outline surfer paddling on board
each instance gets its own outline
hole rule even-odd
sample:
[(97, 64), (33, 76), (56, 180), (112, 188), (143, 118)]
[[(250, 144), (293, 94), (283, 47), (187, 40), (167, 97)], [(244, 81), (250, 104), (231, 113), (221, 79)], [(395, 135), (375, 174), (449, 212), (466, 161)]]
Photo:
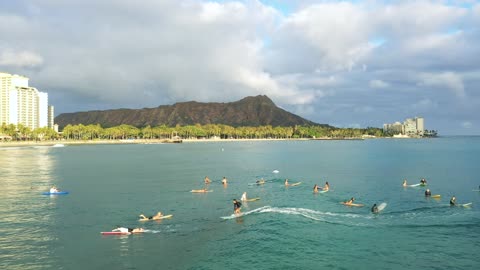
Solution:
[(450, 206), (456, 206), (456, 198), (457, 197), (453, 196), (452, 197), (450, 200)]
[(379, 208), (378, 210), (377, 204), (374, 204), (371, 209), (371, 212), (377, 214), (375, 213), (379, 213)]
[(345, 205), (352, 205), (355, 200), (355, 198), (353, 197), (349, 200), (344, 202)]
[(258, 185), (265, 184), (265, 180), (262, 178), (261, 179), (256, 181), (257, 186)]
[(431, 191), (428, 189), (426, 189), (425, 193), (425, 197), (430, 197), (431, 195)]
[(144, 214), (140, 214), (139, 216), (141, 219), (141, 221), (146, 220), (158, 220), (162, 219), (163, 215), (161, 212), (157, 212), (157, 214), (153, 216), (146, 217)]
[(145, 230), (142, 228), (127, 228), (118, 226), (118, 227), (112, 230), (112, 232), (131, 233), (143, 233)]
[(404, 178), (402, 186), (405, 187), (407, 187), (407, 180), (405, 179)]
[(316, 193), (318, 193), (318, 189), (319, 187), (316, 183), (313, 188), (313, 192)]
[(324, 191), (328, 191), (329, 189), (329, 184), (328, 180), (325, 184), (325, 186), (323, 188)]
[(234, 214), (240, 214), (241, 206), (242, 204), (238, 201), (235, 199), (233, 199), (234, 210)]
[(205, 176), (204, 181), (205, 184), (210, 184), (211, 182), (211, 180), (207, 177), (209, 176)]
[(57, 186), (52, 186), (49, 191), (51, 193), (57, 193), (61, 191), (55, 187)]

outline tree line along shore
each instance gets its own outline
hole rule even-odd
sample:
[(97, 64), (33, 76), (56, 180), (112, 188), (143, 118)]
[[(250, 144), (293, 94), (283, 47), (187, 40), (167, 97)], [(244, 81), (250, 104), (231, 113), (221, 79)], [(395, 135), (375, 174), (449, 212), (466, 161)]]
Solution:
[(142, 139), (149, 140), (200, 139), (289, 139), (343, 139), (369, 137), (384, 137), (391, 136), (391, 134), (387, 134), (381, 129), (372, 127), (364, 128), (338, 128), (325, 125), (311, 126), (274, 127), (270, 126), (248, 126), (234, 127), (222, 124), (192, 125), (171, 127), (164, 125), (152, 127), (148, 126), (141, 128), (125, 124), (118, 126), (103, 128), (100, 124), (92, 125), (84, 125), (82, 124), (65, 126), (62, 131), (58, 133), (51, 129), (47, 128), (39, 128), (32, 130), (22, 125), (7, 125), (3, 124), (0, 128), (0, 138), (4, 141), (37, 141), (64, 140), (115, 140)]

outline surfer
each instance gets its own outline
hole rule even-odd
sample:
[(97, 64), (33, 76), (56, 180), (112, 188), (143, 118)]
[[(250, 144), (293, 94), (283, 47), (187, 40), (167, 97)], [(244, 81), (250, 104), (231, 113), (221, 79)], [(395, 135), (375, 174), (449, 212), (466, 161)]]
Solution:
[(144, 214), (140, 214), (139, 217), (141, 217), (140, 221), (149, 220), (157, 220), (162, 219), (163, 215), (161, 212), (157, 212), (157, 214), (153, 216), (146, 217)]
[(207, 177), (209, 176), (205, 176), (204, 181), (205, 184), (210, 184), (211, 182), (211, 180)]
[(57, 193), (61, 191), (55, 187), (57, 186), (52, 186), (49, 191), (51, 193)]
[(324, 191), (328, 191), (329, 189), (329, 185), (328, 180), (325, 184), (325, 186), (323, 188)]
[(245, 191), (242, 195), (241, 200), (242, 201), (247, 201), (247, 194)]
[(374, 213), (379, 213), (379, 208), (378, 210), (377, 204), (374, 204), (371, 209), (371, 212)]
[(405, 179), (404, 178), (402, 186), (405, 187), (407, 187), (407, 180)]
[(426, 189), (425, 193), (425, 197), (430, 197), (431, 195), (431, 191), (428, 189)]
[(129, 233), (143, 233), (145, 230), (142, 228), (127, 228), (118, 226), (118, 227), (112, 230), (112, 232), (116, 232)]
[(265, 180), (262, 178), (261, 179), (256, 181), (257, 186), (258, 185), (265, 184)]
[(285, 179), (285, 186), (289, 186), (288, 179)]
[(316, 183), (313, 188), (313, 192), (316, 193), (318, 193), (318, 186)]
[(427, 183), (426, 179), (424, 178), (423, 177), (420, 181), (421, 185), (426, 185)]
[(240, 214), (241, 206), (242, 204), (238, 201), (235, 199), (233, 199), (234, 210), (234, 214)]
[(352, 204), (355, 200), (355, 198), (353, 197), (349, 200), (344, 202), (345, 205), (352, 205)]
[(221, 182), (222, 182), (223, 185), (227, 185), (227, 178), (224, 176)]
[(456, 206), (456, 200), (455, 196), (452, 196), (451, 200), (450, 198), (450, 206)]

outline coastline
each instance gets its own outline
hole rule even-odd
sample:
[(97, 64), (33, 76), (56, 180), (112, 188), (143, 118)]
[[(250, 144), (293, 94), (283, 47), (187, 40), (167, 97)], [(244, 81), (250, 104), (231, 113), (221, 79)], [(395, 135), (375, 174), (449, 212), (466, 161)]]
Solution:
[[(26, 141), (0, 142), (0, 147), (8, 147), (31, 146), (40, 146), (69, 145), (88, 145), (123, 144), (166, 144), (179, 143), (171, 140), (161, 139), (129, 139), (125, 140), (64, 140), (42, 141)], [(361, 138), (314, 138), (316, 139), (308, 138), (268, 138), (246, 139), (220, 139), (183, 139), (181, 143), (197, 143), (220, 142), (248, 142), (271, 141), (311, 141), (326, 140), (330, 141), (337, 140), (364, 140)]]

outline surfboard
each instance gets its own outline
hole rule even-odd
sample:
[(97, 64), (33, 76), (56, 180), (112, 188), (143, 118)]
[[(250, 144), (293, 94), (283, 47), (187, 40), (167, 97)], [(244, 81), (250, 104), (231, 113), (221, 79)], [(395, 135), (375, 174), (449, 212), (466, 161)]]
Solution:
[(431, 198), (441, 198), (441, 195), (432, 195)]
[(170, 215), (166, 215), (159, 217), (161, 218), (153, 219), (139, 219), (139, 221), (151, 221), (165, 219), (173, 217), (173, 216), (171, 213)]
[(469, 207), (474, 203), (471, 202), (469, 203), (461, 204), (458, 206)]
[(129, 235), (132, 233), (128, 232), (115, 232), (109, 231), (111, 232), (101, 232), (102, 235)]
[(329, 191), (330, 190), (323, 190), (319, 191), (319, 193), (325, 193)]
[(379, 212), (383, 211), (386, 207), (387, 205), (388, 204), (384, 202), (382, 203), (381, 204), (377, 206), (378, 212)]
[(253, 198), (245, 200), (245, 202), (249, 202), (256, 201), (260, 200), (260, 198)]
[(276, 174), (280, 172), (278, 170), (274, 170), (273, 169), (272, 173)]
[(66, 191), (61, 191), (59, 192), (53, 192), (55, 193), (47, 192), (43, 192), (42, 195), (65, 195), (70, 193)]
[(213, 190), (206, 190), (208, 191), (202, 190), (192, 190), (189, 192), (196, 193), (202, 193), (213, 192)]
[(344, 202), (339, 202), (342, 204), (348, 206), (358, 207), (362, 207), (365, 205), (361, 204), (357, 204), (353, 203), (351, 204), (347, 204)]
[(290, 186), (297, 186), (301, 184), (303, 182), (298, 182), (296, 183), (288, 185)]
[(407, 185), (410, 187), (416, 187), (422, 185), (419, 183), (417, 184)]

